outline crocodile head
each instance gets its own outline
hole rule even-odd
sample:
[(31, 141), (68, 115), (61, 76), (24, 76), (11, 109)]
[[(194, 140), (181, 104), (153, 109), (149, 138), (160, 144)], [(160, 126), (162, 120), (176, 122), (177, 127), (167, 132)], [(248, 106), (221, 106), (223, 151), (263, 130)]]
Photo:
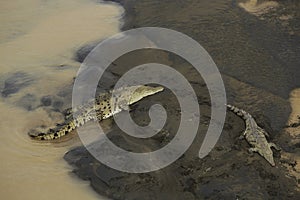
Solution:
[(129, 101), (129, 105), (133, 104), (137, 102), (143, 98), (157, 93), (163, 91), (164, 88), (160, 86), (156, 87), (146, 86), (141, 85), (143, 86), (140, 86), (136, 89), (135, 89), (131, 96)]
[(260, 148), (258, 148), (258, 153), (266, 159), (271, 165), (271, 166), (275, 166), (275, 164), (273, 156), (273, 152), (270, 146), (268, 145), (264, 145)]

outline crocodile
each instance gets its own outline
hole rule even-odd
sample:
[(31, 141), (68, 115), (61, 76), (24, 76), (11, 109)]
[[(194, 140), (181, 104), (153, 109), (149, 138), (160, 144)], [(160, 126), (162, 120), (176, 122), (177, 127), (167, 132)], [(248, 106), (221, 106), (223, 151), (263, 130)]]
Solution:
[(157, 93), (163, 91), (164, 88), (160, 86), (155, 87), (140, 85), (132, 86), (119, 88), (115, 90), (111, 90), (105, 93), (102, 93), (95, 98), (95, 100), (91, 100), (84, 104), (76, 107), (72, 109), (70, 108), (65, 111), (65, 121), (61, 124), (57, 124), (54, 129), (50, 129), (45, 133), (34, 133), (32, 130), (28, 133), (31, 138), (37, 140), (55, 140), (61, 138), (74, 130), (79, 127), (90, 121), (100, 121), (108, 118), (124, 110), (127, 110), (129, 105), (131, 105), (137, 102), (143, 98)]
[(228, 108), (233, 112), (239, 116), (245, 121), (246, 127), (245, 131), (243, 133), (240, 137), (240, 139), (241, 139), (245, 138), (248, 143), (250, 144), (251, 148), (249, 148), (249, 152), (256, 152), (259, 154), (269, 162), (271, 166), (275, 166), (275, 164), (271, 147), (275, 148), (277, 150), (281, 150), (278, 146), (271, 142), (267, 141), (266, 137), (269, 137), (269, 134), (263, 129), (259, 126), (257, 124), (255, 120), (250, 114), (245, 111), (241, 109), (231, 105), (227, 105)]

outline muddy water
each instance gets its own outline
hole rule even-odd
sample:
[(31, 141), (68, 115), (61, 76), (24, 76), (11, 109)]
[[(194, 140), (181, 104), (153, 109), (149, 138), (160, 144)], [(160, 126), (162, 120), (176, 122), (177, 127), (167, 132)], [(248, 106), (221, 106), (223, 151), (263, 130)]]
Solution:
[[(44, 109), (40, 108), (29, 111), (21, 107), (22, 102), (20, 98), (27, 94), (35, 95), (36, 100), (45, 95), (54, 94), (61, 88), (69, 84), (76, 74), (79, 64), (72, 60), (75, 51), (84, 44), (107, 37), (119, 31), (120, 17), (123, 11), (119, 6), (111, 4), (102, 4), (87, 0), (68, 0), (62, 1), (29, 0), (25, 1), (0, 1), (0, 21), (1, 25), (0, 34), (0, 82), (2, 91), (6, 78), (17, 72), (27, 75), (30, 80), (28, 86), (16, 92), (0, 98), (0, 180), (0, 193), (3, 199), (104, 199), (92, 191), (87, 182), (81, 181), (69, 174), (71, 167), (67, 165), (62, 158), (65, 152), (75, 145), (79, 145), (79, 141), (75, 139), (71, 141), (59, 144), (36, 143), (28, 138), (27, 133), (30, 128), (43, 124), (49, 124), (53, 123)], [(68, 66), (61, 69), (56, 66)]]

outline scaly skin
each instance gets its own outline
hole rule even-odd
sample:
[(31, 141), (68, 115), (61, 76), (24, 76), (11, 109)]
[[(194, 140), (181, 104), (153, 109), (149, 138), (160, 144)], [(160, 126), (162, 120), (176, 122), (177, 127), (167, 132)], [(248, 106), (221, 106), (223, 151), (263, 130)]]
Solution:
[(250, 114), (243, 110), (231, 105), (227, 105), (228, 108), (233, 112), (245, 120), (246, 128), (243, 134), (242, 134), (241, 138), (245, 138), (248, 143), (253, 147), (248, 150), (251, 152), (256, 152), (260, 154), (263, 157), (273, 166), (275, 166), (275, 164), (271, 147), (273, 147), (277, 150), (281, 150), (273, 143), (269, 143), (266, 138), (266, 136), (269, 136), (267, 132), (265, 130), (258, 126), (255, 120)]
[[(37, 140), (53, 140), (58, 139), (68, 134), (77, 128), (92, 120), (95, 121), (99, 120), (100, 121), (108, 118), (124, 110), (128, 109), (128, 106), (137, 102), (143, 98), (160, 92), (165, 88), (161, 87), (153, 87), (140, 85), (138, 86), (132, 86), (124, 88), (120, 88), (116, 90), (101, 94), (94, 101), (90, 101), (85, 104), (73, 109), (73, 113), (68, 113), (69, 116), (66, 116), (66, 120), (63, 124), (59, 124), (53, 129), (49, 129), (47, 133), (41, 133), (37, 134), (29, 133), (29, 136)], [(68, 109), (69, 112), (72, 109)]]

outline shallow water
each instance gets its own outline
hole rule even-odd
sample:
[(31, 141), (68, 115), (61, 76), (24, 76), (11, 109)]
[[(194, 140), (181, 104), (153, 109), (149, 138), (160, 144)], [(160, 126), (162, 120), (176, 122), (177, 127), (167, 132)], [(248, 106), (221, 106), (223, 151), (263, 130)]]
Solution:
[[(6, 97), (2, 95), (0, 102), (0, 157), (1, 161), (0, 168), (0, 193), (2, 198), (9, 199), (97, 199), (101, 198), (89, 186), (88, 182), (81, 181), (71, 175), (72, 168), (63, 160), (63, 154), (73, 146), (80, 144), (76, 138), (64, 143), (58, 144), (37, 143), (31, 140), (26, 133), (32, 128), (44, 124), (54, 124), (53, 119), (50, 119), (46, 111), (40, 108), (29, 111), (20, 106), (23, 102), (19, 99), (28, 94), (32, 95), (37, 99), (45, 95), (55, 94), (63, 87), (71, 83), (72, 79), (76, 74), (79, 64), (72, 60), (75, 51), (84, 44), (107, 37), (119, 31), (120, 17), (123, 11), (121, 7), (113, 4), (100, 4), (95, 1), (83, 0), (70, 0), (62, 1), (29, 0), (25, 1), (0, 1), (0, 21), (1, 25), (0, 34), (0, 85), (3, 89), (5, 79), (17, 72), (23, 73), (30, 79), (28, 86), (21, 89), (17, 92), (10, 94)], [(59, 68), (60, 65), (67, 66)]]

